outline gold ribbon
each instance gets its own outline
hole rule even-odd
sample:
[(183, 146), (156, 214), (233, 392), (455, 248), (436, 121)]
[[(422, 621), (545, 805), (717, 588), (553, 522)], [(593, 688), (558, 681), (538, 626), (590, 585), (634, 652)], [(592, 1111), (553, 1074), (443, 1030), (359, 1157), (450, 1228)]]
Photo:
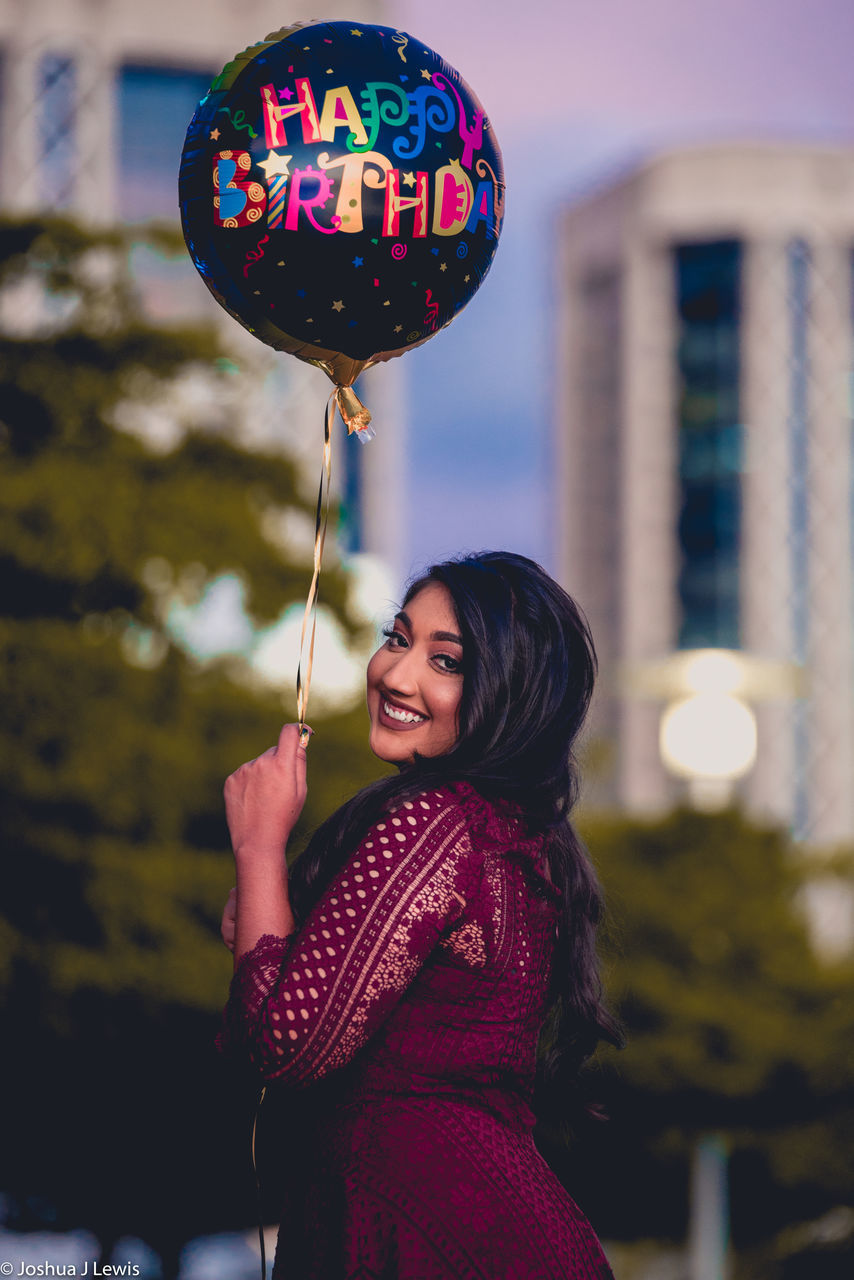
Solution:
[[(331, 428), (338, 394), (337, 390), (331, 394), (327, 403), (324, 419), (324, 435), (323, 460), (317, 496), (313, 564), (313, 573), (310, 585), (301, 628), (299, 658), (296, 680), (297, 711), (301, 745), (305, 745), (309, 735), (305, 720), (313, 663), (316, 630), (318, 587), (327, 528), (331, 478)], [(303, 680), (303, 667), (306, 675)]]
[(362, 403), (351, 386), (338, 386), (334, 394), (340, 414), (346, 426), (349, 434), (358, 433), (358, 437), (362, 443), (374, 437), (374, 431), (371, 425), (372, 417), (370, 412)]
[(266, 1094), (266, 1084), (262, 1088), (256, 1104), (251, 1131), (251, 1161), (255, 1180), (257, 1200), (258, 1226), (261, 1261), (261, 1280), (266, 1280), (266, 1252), (263, 1221), (264, 1220), (262, 1194), (260, 1176), (256, 1156), (256, 1133), (262, 1105)]
[(306, 746), (310, 733), (305, 721), (313, 664), (317, 617), (317, 605), (322, 559), (328, 524), (332, 456), (331, 435), (336, 405), (350, 433), (355, 433), (362, 442), (372, 439), (371, 415), (350, 387), (339, 386), (330, 394), (325, 411), (323, 458), (316, 507), (313, 572), (302, 622), (296, 684), (297, 712), (301, 746)]

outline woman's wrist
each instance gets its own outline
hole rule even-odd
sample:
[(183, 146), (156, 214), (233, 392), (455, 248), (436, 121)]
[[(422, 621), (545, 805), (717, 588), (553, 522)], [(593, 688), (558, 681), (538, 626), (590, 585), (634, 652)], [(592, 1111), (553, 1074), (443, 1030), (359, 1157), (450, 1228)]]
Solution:
[(237, 861), (237, 882), (234, 959), (236, 964), (245, 953), (253, 948), (261, 936), (269, 934), (279, 937), (286, 937), (295, 932), (296, 924), (289, 898), (285, 858), (281, 853), (275, 866), (257, 861), (248, 861), (243, 865)]
[(286, 854), (286, 842), (265, 843), (251, 842), (247, 841), (233, 848), (236, 867), (239, 871), (251, 868), (263, 868), (275, 870), (281, 869), (286, 873), (287, 869)]

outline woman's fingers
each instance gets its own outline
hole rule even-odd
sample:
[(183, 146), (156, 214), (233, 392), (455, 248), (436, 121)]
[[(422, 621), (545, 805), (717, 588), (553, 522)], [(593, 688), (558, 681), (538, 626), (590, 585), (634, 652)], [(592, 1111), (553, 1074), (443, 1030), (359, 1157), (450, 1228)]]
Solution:
[(309, 727), (287, 722), (282, 728), (275, 751), (280, 765), (289, 772), (294, 782), (297, 793), (304, 798), (306, 793), (307, 751), (308, 738), (314, 733)]
[(223, 911), (221, 923), (221, 934), (224, 944), (230, 951), (234, 951), (236, 936), (237, 892), (236, 887), (230, 890)]
[(298, 724), (288, 723), (283, 726), (276, 745), (235, 771), (225, 783), (226, 815), (235, 852), (252, 850), (273, 856), (280, 855), (303, 808), (307, 794), (305, 737)]

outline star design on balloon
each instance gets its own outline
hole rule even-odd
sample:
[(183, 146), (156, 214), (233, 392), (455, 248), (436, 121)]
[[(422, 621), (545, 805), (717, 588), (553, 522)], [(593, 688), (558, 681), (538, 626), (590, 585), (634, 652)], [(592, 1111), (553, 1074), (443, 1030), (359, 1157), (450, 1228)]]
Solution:
[(441, 272), (445, 272), (447, 269), (447, 264), (443, 262), (443, 263), (440, 264), (440, 268), (439, 268)]
[(394, 327), (394, 332), (397, 333), (403, 332), (402, 331), (403, 326), (399, 324)]
[(403, 185), (410, 186), (415, 186), (415, 178), (413, 173), (410, 171), (403, 174), (402, 181)]
[(259, 163), (259, 168), (263, 169), (268, 180), (276, 175), (288, 176), (290, 172), (288, 165), (292, 158), (292, 155), (281, 155), (271, 150), (268, 154), (265, 160)]
[(278, 91), (279, 98), (288, 101), (293, 97), (293, 92), (290, 88), (286, 88)]
[(420, 71), (421, 78), (428, 81), (432, 81), (432, 77), (431, 72), (425, 68)]
[(471, 277), (468, 273), (464, 278), (464, 282), (466, 283), (470, 282)]
[(216, 128), (211, 131), (209, 135), (210, 139), (215, 141), (219, 140), (221, 135), (219, 130), (220, 129)]
[(359, 29), (351, 29), (349, 33), (353, 36), (358, 37), (362, 36), (363, 32)]
[(339, 313), (344, 310), (344, 305), (343, 300), (338, 300), (333, 302), (332, 309)]
[(356, 256), (353, 260), (353, 266), (357, 268), (362, 266), (364, 261), (363, 257)]

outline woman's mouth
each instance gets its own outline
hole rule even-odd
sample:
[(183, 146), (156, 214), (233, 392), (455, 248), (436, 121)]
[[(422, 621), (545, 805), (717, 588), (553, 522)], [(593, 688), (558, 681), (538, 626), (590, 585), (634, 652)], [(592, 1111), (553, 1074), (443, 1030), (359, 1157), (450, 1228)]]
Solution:
[(426, 722), (427, 717), (391, 702), (381, 696), (380, 701), (381, 718), (396, 728), (413, 728)]

